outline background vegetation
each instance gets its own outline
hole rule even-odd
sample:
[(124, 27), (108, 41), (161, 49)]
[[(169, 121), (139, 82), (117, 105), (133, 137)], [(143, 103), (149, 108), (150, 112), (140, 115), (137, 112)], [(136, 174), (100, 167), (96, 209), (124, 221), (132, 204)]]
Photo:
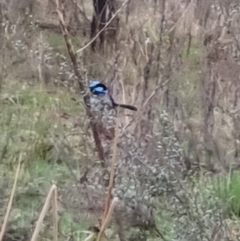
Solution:
[[(115, 0), (106, 6), (106, 19), (94, 9), (92, 0), (61, 0), (60, 4), (66, 26), (77, 56), (77, 63), (82, 83), (86, 84), (90, 79), (98, 79), (107, 84), (116, 101), (137, 105), (139, 112), (133, 113), (120, 111), (118, 121), (120, 131), (113, 195), (120, 199), (105, 233), (109, 240), (240, 240), (239, 224), (240, 202), (239, 146), (240, 140), (239, 113), (240, 7), (239, 1), (217, 0), (147, 0)], [(109, 168), (102, 166), (95, 144), (81, 92), (78, 85), (79, 77), (75, 73), (62, 33), (54, 1), (42, 0), (0, 1), (0, 196), (0, 223), (3, 222), (19, 159), (22, 161), (14, 200), (3, 241), (30, 239), (47, 194), (52, 184), (58, 186), (59, 240), (85, 240), (88, 235), (84, 231), (99, 228), (104, 206), (109, 178)], [(50, 211), (42, 225), (39, 240), (50, 240), (52, 227)], [(113, 140), (100, 140), (106, 151), (105, 162), (111, 160)], [(93, 22), (100, 19), (100, 29), (94, 29)]]

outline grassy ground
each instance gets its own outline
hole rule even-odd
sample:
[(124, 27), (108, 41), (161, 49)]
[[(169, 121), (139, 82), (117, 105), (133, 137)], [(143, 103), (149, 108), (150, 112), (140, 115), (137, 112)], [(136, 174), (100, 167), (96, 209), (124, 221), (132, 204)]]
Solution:
[[(1, 199), (1, 217), (5, 215), (7, 201), (9, 197), (17, 165), (18, 159), (21, 155), (23, 161), (17, 188), (16, 196), (10, 218), (10, 222), (9, 226), (13, 236), (25, 231), (29, 232), (37, 219), (47, 194), (52, 184), (55, 183), (60, 187), (73, 179), (73, 175), (80, 176), (80, 166), (77, 161), (82, 157), (80, 145), (84, 138), (79, 134), (84, 125), (81, 121), (83, 120), (84, 112), (80, 101), (76, 101), (77, 96), (63, 89), (51, 87), (46, 88), (39, 86), (29, 87), (29, 86), (11, 81), (11, 84), (6, 84), (2, 90), (0, 106), (1, 110), (0, 125), (1, 132), (0, 143), (0, 160), (1, 179), (0, 183)], [(60, 221), (60, 229), (63, 235), (68, 236), (77, 226), (79, 231), (79, 223), (74, 226), (74, 220), (67, 214), (63, 214)], [(68, 155), (74, 151), (75, 155)]]

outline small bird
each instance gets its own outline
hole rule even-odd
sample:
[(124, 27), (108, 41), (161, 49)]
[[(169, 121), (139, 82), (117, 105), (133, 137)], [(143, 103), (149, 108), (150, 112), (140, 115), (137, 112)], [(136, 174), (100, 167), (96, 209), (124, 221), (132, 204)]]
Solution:
[(95, 80), (90, 83), (90, 90), (92, 94), (98, 97), (108, 105), (112, 108), (119, 107), (125, 108), (131, 110), (135, 111), (139, 110), (134, 106), (125, 104), (120, 104), (115, 102), (111, 95), (108, 92), (108, 90), (106, 86), (102, 83), (96, 80)]

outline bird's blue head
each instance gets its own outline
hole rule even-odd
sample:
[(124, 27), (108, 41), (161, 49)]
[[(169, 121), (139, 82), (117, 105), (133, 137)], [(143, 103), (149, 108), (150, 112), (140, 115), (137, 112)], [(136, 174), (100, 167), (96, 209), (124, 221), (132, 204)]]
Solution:
[(98, 95), (104, 95), (108, 93), (107, 87), (103, 84), (100, 82), (96, 80), (95, 80), (91, 82), (89, 88), (90, 86), (90, 90), (93, 94)]

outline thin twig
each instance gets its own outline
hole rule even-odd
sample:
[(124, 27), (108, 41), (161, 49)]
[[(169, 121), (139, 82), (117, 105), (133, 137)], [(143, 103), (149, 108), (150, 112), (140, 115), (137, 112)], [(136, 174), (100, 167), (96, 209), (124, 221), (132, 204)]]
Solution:
[(168, 80), (167, 80), (162, 84), (158, 85), (150, 95), (145, 101), (143, 105), (144, 108), (148, 103), (155, 95), (158, 91), (158, 90), (167, 84), (170, 80), (169, 78)]
[(191, 0), (190, 1), (188, 4), (188, 5), (183, 12), (176, 22), (177, 23), (173, 23), (175, 24), (170, 28), (172, 29), (168, 30), (169, 33), (173, 31), (180, 22), (183, 18), (184, 20), (184, 18), (188, 13), (188, 11), (193, 4), (195, 5), (195, 1)]
[(142, 116), (142, 115), (145, 110), (145, 108), (144, 108), (148, 103), (156, 94), (160, 88), (164, 87), (170, 80), (169, 78), (168, 80), (167, 80), (163, 83), (158, 85), (155, 89), (149, 96), (144, 103), (143, 106), (139, 112), (137, 116), (136, 116), (127, 124), (122, 128), (122, 131), (124, 131), (134, 122), (141, 116)]
[(110, 178), (109, 182), (108, 191), (107, 199), (104, 212), (103, 219), (104, 220), (106, 218), (110, 205), (112, 197), (112, 191), (114, 183), (115, 171), (115, 167), (117, 156), (117, 152), (118, 148), (117, 147), (119, 135), (118, 126), (118, 110), (117, 112), (116, 124), (115, 129), (115, 135), (113, 147), (113, 154), (111, 164)]
[(77, 54), (81, 52), (92, 44), (99, 36), (109, 25), (117, 15), (124, 7), (128, 2), (130, 0), (125, 0), (120, 7), (113, 15), (111, 18), (105, 25), (96, 35), (95, 37), (91, 39), (88, 43), (78, 50), (76, 52)]
[(53, 213), (53, 241), (58, 241), (58, 210), (57, 195), (57, 188), (56, 188), (53, 193), (52, 203), (53, 211), (52, 209)]
[[(122, 90), (122, 95), (123, 103), (126, 104), (126, 98), (125, 87), (123, 81), (122, 77), (121, 79), (120, 77), (120, 82)], [(128, 116), (125, 116), (125, 123), (128, 123)]]
[(108, 223), (117, 200), (113, 199), (115, 202), (112, 201), (112, 191), (114, 184), (115, 171), (115, 167), (117, 156), (117, 152), (118, 148), (117, 147), (119, 135), (118, 130), (118, 111), (117, 114), (116, 123), (115, 130), (115, 135), (113, 149), (113, 155), (111, 163), (110, 179), (109, 182), (108, 191), (105, 206), (104, 213), (103, 215), (101, 228), (99, 233), (97, 241), (100, 241), (104, 233), (104, 231)]
[(5, 215), (3, 224), (1, 229), (0, 236), (0, 241), (2, 241), (4, 234), (6, 229), (7, 223), (9, 216), (13, 201), (14, 195), (16, 191), (17, 182), (20, 170), (22, 158), (22, 154), (20, 154), (18, 161), (17, 171), (16, 172), (13, 186), (10, 198), (8, 204), (7, 210)]
[(37, 223), (37, 224), (32, 236), (31, 241), (35, 241), (36, 240), (41, 228), (42, 223), (45, 216), (49, 208), (51, 201), (52, 196), (54, 193), (56, 189), (56, 185), (52, 185), (52, 186), (49, 192), (43, 207), (38, 220)]
[(80, 13), (87, 22), (88, 23), (90, 23), (90, 21), (87, 17), (85, 13), (84, 6), (83, 7), (83, 11), (77, 2), (76, 0), (71, 0), (78, 9)]
[(119, 201), (117, 197), (114, 197), (109, 208), (106, 218), (105, 218), (100, 230), (99, 235), (98, 233), (97, 241), (101, 241), (102, 237), (104, 236), (104, 232), (106, 229), (112, 216), (112, 214), (118, 202)]

